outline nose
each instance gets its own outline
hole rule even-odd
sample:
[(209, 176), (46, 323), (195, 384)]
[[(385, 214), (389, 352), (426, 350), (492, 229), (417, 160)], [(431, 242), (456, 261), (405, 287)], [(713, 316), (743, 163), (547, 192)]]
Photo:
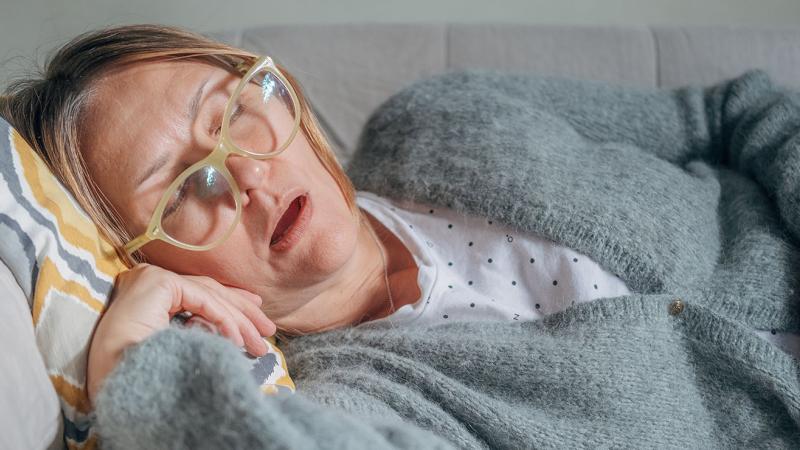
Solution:
[(267, 168), (270, 163), (266, 160), (259, 160), (236, 155), (231, 155), (226, 160), (226, 166), (236, 182), (239, 188), (242, 199), (242, 206), (249, 204), (251, 191), (263, 188), (266, 184), (267, 176)]

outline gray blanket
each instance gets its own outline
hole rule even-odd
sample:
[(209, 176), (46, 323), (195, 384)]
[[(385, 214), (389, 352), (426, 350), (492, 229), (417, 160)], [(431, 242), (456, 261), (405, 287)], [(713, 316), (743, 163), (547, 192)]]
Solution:
[(422, 201), (496, 219), (583, 252), (623, 279), (634, 294), (582, 303), (536, 322), (475, 322), (392, 329), (370, 324), (292, 339), (280, 344), (299, 393), (263, 397), (248, 371), (249, 365), (231, 343), (205, 332), (172, 327), (129, 349), (98, 395), (96, 412), (101, 445), (113, 448), (441, 448), (622, 447), (702, 448), (759, 447), (800, 448), (800, 377), (798, 361), (754, 333), (754, 329), (799, 332), (797, 243), (800, 232), (800, 102), (798, 94), (774, 85), (763, 71), (752, 71), (714, 86), (673, 89), (635, 89), (582, 81), (480, 71), (449, 73), (414, 84), (388, 100), (369, 120), (348, 171), (357, 188), (393, 198)]

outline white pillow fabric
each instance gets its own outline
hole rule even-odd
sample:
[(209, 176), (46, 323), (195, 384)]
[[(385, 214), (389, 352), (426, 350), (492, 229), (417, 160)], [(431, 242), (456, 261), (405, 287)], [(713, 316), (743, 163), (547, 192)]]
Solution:
[(63, 449), (63, 427), (61, 410), (57, 394), (46, 373), (45, 366), (36, 346), (32, 321), (25, 296), (6, 265), (0, 261), (0, 315), (5, 323), (0, 329), (0, 352), (4, 360), (0, 374), (0, 422), (0, 449)]

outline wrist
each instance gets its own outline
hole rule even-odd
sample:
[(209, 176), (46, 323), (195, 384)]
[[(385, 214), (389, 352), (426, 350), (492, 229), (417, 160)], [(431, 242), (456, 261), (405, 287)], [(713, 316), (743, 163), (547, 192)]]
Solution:
[(87, 374), (86, 381), (88, 398), (93, 409), (96, 397), (100, 390), (105, 379), (119, 362), (122, 355), (122, 350), (126, 347), (113, 341), (114, 337), (106, 337), (99, 327), (91, 342), (87, 360)]

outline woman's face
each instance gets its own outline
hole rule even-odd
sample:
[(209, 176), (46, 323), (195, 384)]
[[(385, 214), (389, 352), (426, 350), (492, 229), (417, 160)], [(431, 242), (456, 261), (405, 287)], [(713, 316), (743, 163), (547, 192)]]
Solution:
[[(223, 244), (208, 251), (188, 251), (157, 240), (141, 248), (150, 262), (178, 273), (209, 276), (224, 284), (249, 290), (262, 296), (265, 310), (274, 320), (295, 310), (335, 283), (335, 279), (355, 250), (358, 232), (358, 221), (348, 208), (342, 192), (313, 151), (303, 132), (299, 130), (294, 139), (281, 154), (265, 161), (230, 155), (225, 163), (241, 191), (242, 207), (241, 221)], [(217, 142), (217, 130), (221, 123), (224, 107), (239, 78), (220, 67), (196, 61), (160, 61), (134, 64), (115, 69), (98, 81), (87, 108), (86, 123), (91, 125), (82, 133), (82, 151), (91, 176), (124, 220), (129, 232), (135, 236), (143, 232), (161, 195), (182, 170), (209, 154)], [(277, 251), (270, 247), (271, 228), (297, 193), (305, 193), (312, 215), (300, 240), (286, 251)], [(191, 113), (192, 99), (198, 99), (196, 114)]]

